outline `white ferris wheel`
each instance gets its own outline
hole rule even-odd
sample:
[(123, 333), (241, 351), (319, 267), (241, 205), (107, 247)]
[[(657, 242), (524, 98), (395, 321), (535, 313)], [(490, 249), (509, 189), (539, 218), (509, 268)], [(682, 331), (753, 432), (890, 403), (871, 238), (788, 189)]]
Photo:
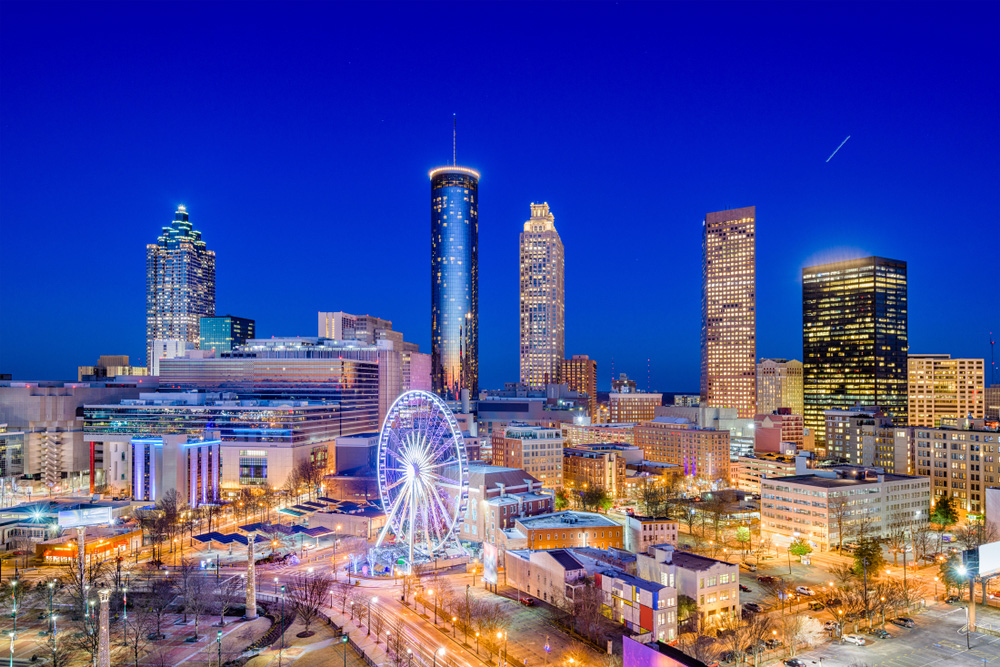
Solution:
[(381, 428), (377, 456), (377, 472), (380, 496), (387, 520), (375, 544), (380, 548), (390, 532), (394, 535), (397, 547), (405, 546), (408, 556), (407, 565), (410, 569), (416, 560), (429, 560), (441, 555), (449, 544), (458, 545), (457, 532), (466, 509), (469, 475), (468, 460), (463, 437), (454, 415), (439, 397), (426, 391), (412, 390), (400, 395), (390, 408)]

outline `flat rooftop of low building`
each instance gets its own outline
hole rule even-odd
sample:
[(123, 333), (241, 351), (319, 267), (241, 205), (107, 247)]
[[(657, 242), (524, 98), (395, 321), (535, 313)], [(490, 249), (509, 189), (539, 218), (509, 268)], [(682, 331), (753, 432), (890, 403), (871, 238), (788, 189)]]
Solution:
[(706, 570), (717, 564), (721, 564), (734, 567), (738, 567), (736, 564), (721, 560), (684, 551), (680, 551), (668, 544), (661, 544), (659, 545), (654, 545), (653, 548), (672, 548), (672, 562), (678, 566), (690, 570)]
[(588, 527), (622, 527), (620, 524), (603, 515), (592, 513), (569, 510), (567, 511), (556, 512), (518, 519), (516, 520), (527, 528), (536, 529), (545, 528)]
[(628, 585), (633, 586), (641, 590), (646, 590), (652, 592), (658, 592), (669, 587), (660, 583), (640, 578), (616, 569), (612, 569), (601, 572), (602, 576), (608, 576), (622, 581)]
[[(768, 478), (762, 482), (774, 482), (798, 484), (820, 488), (833, 488), (868, 485), (881, 483), (878, 478), (830, 477), (815, 475), (793, 475), (795, 476), (774, 477)], [(918, 480), (929, 480), (927, 477), (893, 474), (884, 474), (884, 482), (898, 482)]]

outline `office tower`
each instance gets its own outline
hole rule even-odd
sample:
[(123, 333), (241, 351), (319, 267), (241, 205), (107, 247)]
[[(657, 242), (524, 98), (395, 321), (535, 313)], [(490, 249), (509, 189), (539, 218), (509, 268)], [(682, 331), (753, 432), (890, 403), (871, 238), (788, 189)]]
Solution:
[(319, 312), (318, 317), (319, 321), (318, 332), (318, 337), (336, 340), (355, 340), (371, 345), (381, 338), (383, 333), (392, 331), (392, 321), (368, 315), (354, 315), (339, 311), (337, 312)]
[(119, 376), (148, 376), (148, 368), (144, 366), (131, 367), (128, 355), (101, 355), (94, 366), (78, 366), (78, 381), (99, 381), (109, 378), (115, 378)]
[(520, 373), (521, 383), (533, 388), (542, 388), (546, 385), (560, 383), (559, 368), (565, 354), (564, 300), (564, 249), (547, 203), (537, 204), (531, 203), (531, 218), (524, 223), (520, 241)]
[(200, 350), (213, 350), (217, 356), (225, 352), (231, 352), (238, 346), (243, 345), (247, 340), (255, 338), (255, 320), (228, 315), (224, 316), (202, 317), (200, 321)]
[(611, 392), (609, 396), (609, 423), (636, 423), (653, 419), (657, 408), (662, 405), (662, 393), (651, 393), (631, 392), (619, 393)]
[(858, 405), (879, 407), (899, 426), (907, 423), (907, 268), (905, 262), (877, 257), (869, 257), (803, 268), (803, 352), (804, 374), (803, 385), (805, 426), (814, 434), (818, 446), (824, 442), (824, 411), (834, 409), (850, 409)]
[(825, 424), (825, 446), (826, 458), (851, 465), (882, 467), (887, 472), (906, 474), (913, 473), (908, 434), (905, 427), (894, 425), (891, 419), (879, 408), (873, 406), (863, 407), (859, 406), (848, 410), (836, 409), (824, 412)]
[(560, 370), (561, 382), (568, 385), (570, 390), (587, 394), (589, 415), (594, 419), (597, 409), (596, 387), (597, 379), (597, 361), (590, 359), (588, 355), (573, 355), (571, 359), (563, 359)]
[(184, 205), (178, 207), (172, 225), (164, 227), (156, 243), (147, 245), (147, 366), (151, 366), (153, 361), (152, 345), (154, 340), (180, 340), (198, 347), (200, 334), (199, 320), (201, 316), (215, 315), (215, 252), (207, 249), (200, 232), (192, 228)]
[(796, 360), (774, 359), (761, 359), (756, 368), (757, 414), (770, 414), (781, 408), (789, 408), (792, 414), (801, 416), (803, 412), (803, 364)]
[(984, 359), (953, 359), (947, 354), (908, 355), (908, 424), (912, 426), (939, 426), (942, 418), (954, 419), (966, 417), (981, 419), (984, 415)]
[(711, 407), (735, 407), (740, 418), (753, 419), (756, 409), (755, 373), (756, 349), (755, 280), (755, 206), (709, 213), (703, 223), (703, 261), (701, 359), (701, 399)]
[(465, 388), (474, 399), (478, 394), (478, 193), (479, 173), (471, 169), (452, 165), (431, 170), (431, 324), (432, 388), (445, 399), (458, 400)]
[(989, 420), (1000, 420), (1000, 385), (994, 384), (984, 390), (984, 417)]

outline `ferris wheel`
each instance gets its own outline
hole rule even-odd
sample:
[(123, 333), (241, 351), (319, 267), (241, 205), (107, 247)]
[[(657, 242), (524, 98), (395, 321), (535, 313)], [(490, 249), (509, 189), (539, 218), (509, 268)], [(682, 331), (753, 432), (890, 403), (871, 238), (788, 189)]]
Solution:
[(375, 547), (379, 548), (390, 532), (395, 536), (397, 546), (405, 546), (408, 552), (408, 568), (417, 560), (431, 559), (442, 553), (450, 541), (457, 543), (458, 526), (466, 508), (469, 478), (468, 461), (463, 436), (454, 415), (439, 397), (426, 391), (414, 390), (400, 395), (389, 409), (381, 428), (377, 456), (377, 470), (380, 498), (388, 520), (379, 535)]

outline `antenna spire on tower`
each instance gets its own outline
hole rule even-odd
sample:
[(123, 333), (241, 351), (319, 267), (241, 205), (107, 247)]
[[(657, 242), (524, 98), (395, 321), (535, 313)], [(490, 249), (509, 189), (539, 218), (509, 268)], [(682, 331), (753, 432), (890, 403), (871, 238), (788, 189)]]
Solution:
[(457, 166), (457, 150), (456, 146), (457, 140), (457, 113), (453, 113), (453, 166)]

